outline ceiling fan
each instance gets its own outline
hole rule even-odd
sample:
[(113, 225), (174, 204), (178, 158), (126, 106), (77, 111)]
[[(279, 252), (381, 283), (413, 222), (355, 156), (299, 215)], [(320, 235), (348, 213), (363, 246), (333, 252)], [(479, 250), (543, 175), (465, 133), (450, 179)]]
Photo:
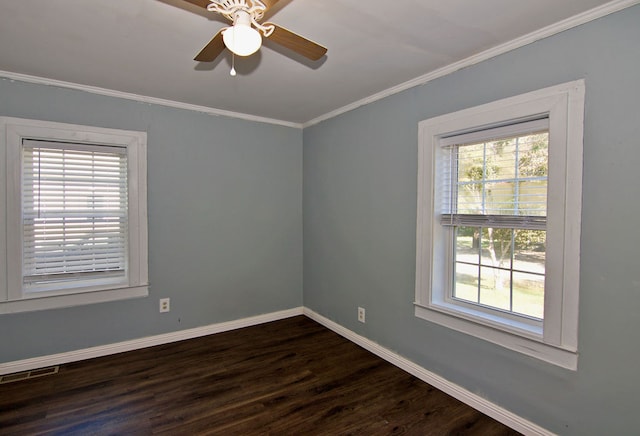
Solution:
[(210, 62), (216, 59), (227, 46), (236, 56), (248, 56), (256, 52), (261, 46), (263, 36), (311, 60), (315, 61), (319, 59), (327, 52), (327, 48), (275, 24), (267, 22), (260, 23), (266, 11), (275, 5), (280, 0), (184, 0), (190, 3), (220, 14), (232, 22), (232, 26), (221, 29), (214, 37), (196, 56), (194, 60), (201, 62)]

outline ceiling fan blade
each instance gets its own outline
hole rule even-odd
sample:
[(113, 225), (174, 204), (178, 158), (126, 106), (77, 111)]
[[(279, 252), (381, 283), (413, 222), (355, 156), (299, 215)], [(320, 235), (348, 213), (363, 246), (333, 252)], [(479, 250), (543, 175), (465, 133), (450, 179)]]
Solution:
[(222, 33), (224, 29), (221, 29), (214, 37), (198, 54), (194, 59), (195, 61), (204, 62), (211, 62), (215, 60), (222, 52), (225, 48), (225, 46)]
[(275, 29), (268, 39), (273, 41), (311, 60), (315, 61), (319, 59), (327, 52), (328, 49), (314, 42), (273, 23), (264, 23), (264, 25), (273, 25)]
[(203, 8), (207, 8), (207, 6), (211, 3), (210, 0), (183, 0), (190, 3)]
[[(266, 10), (268, 10), (276, 4), (279, 0), (261, 0), (264, 5), (266, 6)], [(198, 0), (193, 0), (196, 1)]]

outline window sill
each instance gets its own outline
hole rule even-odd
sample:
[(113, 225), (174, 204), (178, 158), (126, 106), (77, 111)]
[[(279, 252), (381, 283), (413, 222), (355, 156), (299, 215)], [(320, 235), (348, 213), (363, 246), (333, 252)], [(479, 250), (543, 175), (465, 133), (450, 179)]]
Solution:
[(448, 310), (437, 307), (427, 307), (415, 302), (415, 316), (426, 320), (484, 340), (555, 365), (572, 370), (577, 370), (577, 363), (578, 355), (575, 351), (554, 346), (541, 342), (540, 336), (532, 331), (523, 331), (516, 333), (515, 327), (507, 330), (501, 328), (497, 325), (490, 325), (463, 318), (456, 314), (452, 314)]
[(136, 287), (124, 288), (108, 290), (44, 297), (0, 302), (0, 314), (17, 313), (22, 312), (44, 310), (69, 307), (128, 299), (148, 296), (148, 286), (138, 286)]

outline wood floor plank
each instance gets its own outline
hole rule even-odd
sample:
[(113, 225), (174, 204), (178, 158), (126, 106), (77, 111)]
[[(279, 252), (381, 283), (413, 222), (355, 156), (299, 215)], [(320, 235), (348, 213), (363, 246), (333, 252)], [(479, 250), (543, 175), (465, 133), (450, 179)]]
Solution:
[(300, 316), (239, 330), (63, 365), (55, 375), (0, 385), (0, 434), (36, 435), (41, 434), (90, 435), (124, 434), (195, 435), (341, 435), (345, 434), (364, 435), (514, 435), (518, 433), (421, 381), (307, 318)]

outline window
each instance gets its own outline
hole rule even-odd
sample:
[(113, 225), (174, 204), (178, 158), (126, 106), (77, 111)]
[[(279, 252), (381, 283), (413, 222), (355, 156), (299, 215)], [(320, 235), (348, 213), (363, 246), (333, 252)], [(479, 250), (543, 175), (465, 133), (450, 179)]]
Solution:
[(146, 133), (132, 132), (29, 120), (1, 118), (2, 144), (7, 164), (2, 178), (7, 180), (4, 205), (6, 209), (6, 263), (7, 287), (0, 296), (0, 312), (8, 312), (44, 309), (148, 295), (146, 209)]
[(416, 287), (416, 316), (475, 336), (570, 369), (577, 368), (577, 326), (583, 117), (584, 99), (584, 82), (577, 81), (426, 120), (420, 123)]

